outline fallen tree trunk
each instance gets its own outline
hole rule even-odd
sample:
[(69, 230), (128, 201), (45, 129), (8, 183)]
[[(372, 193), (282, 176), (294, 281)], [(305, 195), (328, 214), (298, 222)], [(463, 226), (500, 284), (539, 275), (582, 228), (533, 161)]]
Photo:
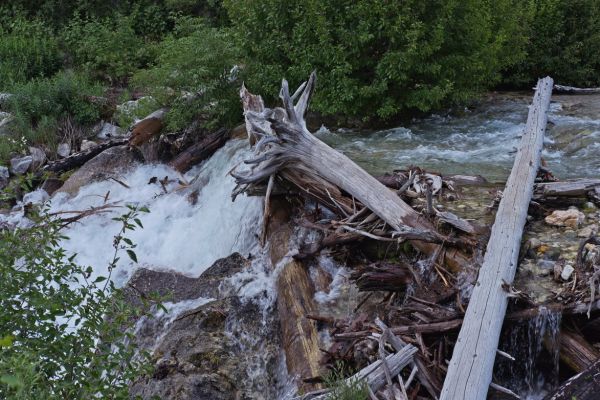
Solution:
[(539, 167), (553, 82), (549, 76), (538, 81), (536, 90), (518, 152), (498, 209), (485, 255), (463, 322), (448, 369), (441, 395), (442, 400), (460, 399), (465, 400), (485, 399), (492, 379), (493, 367), (500, 334), (507, 306), (507, 293), (502, 287), (504, 282), (512, 283), (516, 271), (522, 234), (537, 172)]
[(63, 159), (60, 159), (49, 163), (42, 168), (40, 172), (50, 172), (59, 173), (71, 170), (81, 166), (96, 156), (109, 148), (126, 144), (129, 139), (126, 138), (122, 139), (114, 139), (99, 144), (87, 150), (75, 153)]
[[(399, 197), (394, 191), (390, 190), (344, 155), (325, 144), (307, 130), (304, 117), (315, 85), (316, 75), (313, 71), (308, 82), (303, 84), (294, 94), (290, 95), (287, 81), (283, 80), (280, 95), (285, 108), (265, 109), (261, 97), (250, 94), (244, 87), (241, 92), (248, 134), (252, 138), (258, 138), (255, 148), (256, 158), (245, 162), (251, 166), (250, 172), (232, 172), (237, 184), (233, 197), (240, 193), (250, 191), (276, 175), (293, 184), (300, 192), (317, 200), (344, 215), (356, 213), (356, 200), (369, 209), (385, 222), (399, 236), (407, 236), (416, 231), (418, 237), (423, 233), (429, 233), (440, 238), (432, 223), (414, 210)], [(444, 259), (451, 268), (459, 268), (468, 266), (470, 261), (463, 253), (454, 249), (447, 249), (443, 254)], [(440, 246), (420, 240), (412, 240), (411, 243), (419, 250), (427, 255), (435, 254)], [(351, 196), (344, 197), (343, 191)], [(294, 106), (295, 99), (299, 99)]]
[(600, 93), (600, 87), (598, 88), (581, 88), (569, 86), (567, 86), (555, 84), (554, 86), (554, 90), (561, 93), (576, 94), (593, 94)]
[(560, 357), (563, 362), (576, 372), (580, 372), (584, 370), (600, 358), (600, 353), (586, 341), (584, 337), (574, 332), (566, 330), (563, 330), (560, 334)]
[(221, 129), (216, 132), (208, 135), (176, 156), (169, 164), (172, 167), (179, 172), (184, 173), (188, 171), (191, 167), (208, 158), (217, 150), (224, 145), (230, 136), (230, 130), (226, 129)]
[(572, 377), (561, 385), (555, 392), (545, 398), (545, 400), (597, 400), (600, 392), (600, 359), (582, 372)]

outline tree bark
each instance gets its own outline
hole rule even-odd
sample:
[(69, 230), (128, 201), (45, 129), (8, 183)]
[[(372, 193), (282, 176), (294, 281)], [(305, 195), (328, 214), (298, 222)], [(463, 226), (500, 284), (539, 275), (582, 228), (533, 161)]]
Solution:
[(224, 145), (230, 136), (230, 131), (227, 129), (220, 129), (220, 130), (205, 137), (176, 156), (169, 164), (173, 168), (182, 173), (187, 172), (191, 167), (208, 158), (217, 150)]
[(472, 400), (485, 399), (492, 379), (493, 367), (500, 334), (507, 306), (507, 292), (502, 288), (503, 282), (512, 283), (516, 271), (522, 234), (526, 220), (529, 203), (532, 197), (534, 183), (539, 166), (553, 82), (549, 76), (538, 81), (532, 105), (530, 107), (526, 126), (515, 161), (500, 203), (485, 255), (454, 350), (441, 394), (441, 400)]
[(580, 372), (584, 370), (600, 358), (600, 353), (586, 341), (584, 337), (574, 332), (566, 330), (563, 330), (560, 334), (560, 357), (563, 362), (576, 372)]
[(102, 152), (112, 147), (126, 144), (130, 140), (126, 138), (124, 139), (113, 139), (99, 144), (85, 151), (81, 151), (73, 154), (63, 159), (60, 159), (49, 163), (41, 169), (42, 172), (50, 172), (59, 173), (71, 170), (81, 166)]
[(572, 377), (561, 385), (555, 392), (545, 397), (545, 400), (597, 400), (600, 392), (600, 359), (582, 372)]

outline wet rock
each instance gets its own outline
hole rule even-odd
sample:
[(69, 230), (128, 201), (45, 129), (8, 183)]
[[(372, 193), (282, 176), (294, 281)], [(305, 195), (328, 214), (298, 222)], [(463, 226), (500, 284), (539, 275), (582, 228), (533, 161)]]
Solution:
[(86, 151), (91, 149), (96, 146), (97, 146), (97, 143), (93, 141), (87, 140), (83, 140), (81, 145), (80, 147), (80, 151)]
[(585, 215), (581, 212), (575, 209), (571, 209), (565, 210), (557, 210), (553, 211), (550, 215), (545, 218), (545, 222), (550, 225), (559, 226), (564, 226), (572, 228), (576, 228), (585, 220)]
[(122, 136), (126, 133), (123, 129), (116, 125), (109, 123), (103, 123), (99, 130), (98, 134), (95, 136), (99, 139), (105, 140), (108, 139)]
[(565, 155), (572, 155), (596, 142), (597, 139), (591, 130), (586, 130), (582, 131), (574, 137), (572, 139), (563, 149)]
[(22, 175), (26, 173), (32, 165), (33, 161), (33, 157), (30, 155), (22, 157), (17, 157), (10, 160), (10, 172), (15, 175)]
[(104, 151), (86, 163), (74, 173), (69, 178), (56, 193), (66, 193), (70, 195), (76, 195), (81, 187), (94, 181), (105, 179), (111, 176), (122, 173), (144, 160), (138, 151), (129, 149), (128, 146), (115, 146)]
[(24, 205), (40, 205), (46, 202), (49, 198), (50, 197), (46, 191), (42, 189), (39, 189), (32, 192), (30, 192), (24, 195), (22, 201)]
[(219, 292), (219, 284), (225, 285), (225, 279), (249, 266), (249, 261), (238, 253), (234, 253), (228, 257), (217, 260), (212, 266), (203, 272), (201, 276), (197, 278), (189, 277), (173, 271), (157, 271), (144, 268), (138, 269), (129, 280), (128, 286), (135, 287), (135, 291), (127, 291), (128, 301), (137, 305), (138, 293), (155, 293), (170, 302), (178, 302), (195, 299), (200, 297), (209, 298), (215, 298), (229, 294), (225, 287)]
[(0, 190), (4, 189), (8, 184), (9, 182), (10, 175), (9, 170), (8, 168), (4, 166), (0, 166)]
[(32, 163), (30, 169), (35, 170), (39, 168), (44, 164), (46, 160), (46, 156), (45, 152), (41, 149), (34, 147), (29, 147), (29, 149), (32, 159)]
[(69, 156), (71, 152), (71, 147), (69, 143), (60, 143), (57, 148), (57, 153), (59, 157), (64, 158)]
[(598, 231), (598, 225), (592, 224), (594, 225), (590, 225), (583, 228), (578, 232), (577, 236), (581, 238), (587, 238), (591, 236), (592, 234), (596, 234)]
[(568, 264), (566, 264), (562, 270), (561, 275), (560, 275), (562, 280), (563, 279), (564, 281), (568, 281), (574, 271), (574, 269), (572, 265)]
[(537, 262), (537, 266), (540, 268), (547, 270), (553, 270), (554, 268), (555, 262), (550, 260), (538, 260)]
[(584, 203), (583, 208), (585, 211), (592, 211), (596, 210), (597, 207), (596, 206), (593, 202), (589, 202)]
[(44, 189), (50, 196), (59, 189), (63, 185), (63, 181), (59, 179), (55, 178), (49, 178), (44, 181), (40, 189)]
[(246, 302), (227, 289), (223, 293), (217, 289), (220, 283), (248, 266), (248, 261), (237, 253), (219, 260), (198, 278), (190, 278), (173, 272), (137, 271), (128, 284), (136, 287), (127, 291), (128, 300), (139, 301), (132, 298), (153, 291), (171, 294), (171, 299), (179, 301), (194, 301), (193, 299), (211, 296), (218, 298), (190, 309), (185, 309), (164, 319), (137, 322), (139, 327), (135, 339), (151, 352), (155, 372), (139, 379), (131, 385), (130, 395), (142, 399), (213, 400), (237, 399), (244, 400), (277, 398), (275, 393), (279, 348), (275, 323), (264, 323), (262, 311), (256, 303)]

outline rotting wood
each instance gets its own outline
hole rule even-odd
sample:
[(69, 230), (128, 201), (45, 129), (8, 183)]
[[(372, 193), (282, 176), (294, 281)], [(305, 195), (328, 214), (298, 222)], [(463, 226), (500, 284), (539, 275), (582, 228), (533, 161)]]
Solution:
[(560, 359), (574, 371), (578, 373), (584, 370), (600, 358), (600, 353), (592, 346), (588, 343), (584, 337), (577, 333), (569, 330), (563, 330), (560, 334)]
[(551, 394), (547, 396), (544, 400), (597, 400), (600, 392), (600, 360), (598, 360), (582, 372), (570, 378)]
[(493, 368), (501, 329), (506, 311), (508, 297), (502, 286), (503, 282), (512, 282), (516, 271), (522, 234), (540, 161), (553, 82), (550, 77), (539, 80), (516, 158), (505, 188), (491, 233), (486, 252), (453, 353), (448, 369), (441, 395), (442, 400), (460, 399), (465, 400), (485, 399), (492, 379)]
[[(394, 191), (390, 190), (344, 155), (328, 146), (313, 135), (306, 129), (305, 114), (316, 82), (316, 75), (313, 71), (308, 82), (301, 85), (294, 95), (290, 95), (287, 81), (283, 80), (280, 95), (285, 108), (265, 109), (260, 96), (252, 95), (243, 87), (241, 93), (248, 134), (252, 137), (259, 138), (255, 146), (255, 159), (245, 161), (251, 165), (251, 170), (244, 172), (236, 171), (232, 172), (237, 184), (232, 196), (251, 190), (255, 185), (263, 185), (275, 172), (281, 178), (295, 186), (302, 193), (349, 217), (354, 212), (355, 200), (370, 209), (394, 231), (406, 235), (407, 231), (440, 236), (431, 222), (419, 214), (401, 199)], [(452, 268), (457, 269), (468, 266), (470, 262), (469, 257), (455, 248), (449, 248), (443, 253), (446, 263)], [(434, 254), (438, 248), (437, 244), (412, 239), (412, 244), (423, 253)], [(343, 192), (348, 193), (350, 197), (344, 196)]]
[(199, 141), (177, 155), (174, 159), (169, 162), (169, 165), (176, 170), (182, 173), (187, 172), (191, 167), (208, 158), (227, 142), (230, 136), (230, 131), (227, 129), (221, 129), (204, 137)]

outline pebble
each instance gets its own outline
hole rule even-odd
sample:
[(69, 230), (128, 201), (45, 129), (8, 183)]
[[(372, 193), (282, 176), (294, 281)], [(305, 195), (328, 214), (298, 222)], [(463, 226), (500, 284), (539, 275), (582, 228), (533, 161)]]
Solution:
[(560, 276), (564, 281), (568, 281), (570, 278), (574, 270), (573, 266), (569, 264), (566, 264), (563, 269)]
[(549, 215), (545, 218), (545, 222), (550, 225), (559, 226), (564, 226), (572, 228), (578, 227), (585, 219), (585, 215), (581, 212), (575, 208), (572, 207), (567, 210), (555, 210)]
[(598, 226), (594, 224), (595, 225), (590, 225), (583, 228), (578, 232), (577, 236), (581, 238), (587, 238), (591, 236), (593, 234), (598, 232)]
[(583, 206), (584, 211), (585, 210), (592, 211), (596, 209), (597, 208), (595, 204), (592, 202), (587, 201)]
[(538, 268), (553, 270), (555, 263), (554, 261), (548, 260), (538, 260), (537, 263)]

